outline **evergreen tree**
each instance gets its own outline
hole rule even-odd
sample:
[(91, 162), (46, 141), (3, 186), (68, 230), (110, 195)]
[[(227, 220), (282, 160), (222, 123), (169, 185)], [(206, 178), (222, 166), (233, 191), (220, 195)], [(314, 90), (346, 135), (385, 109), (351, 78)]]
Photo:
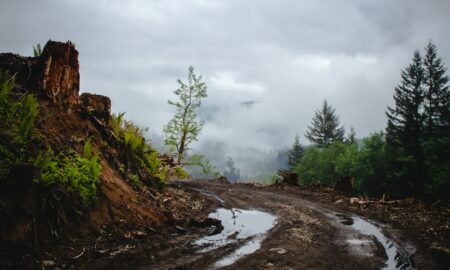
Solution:
[(437, 55), (437, 47), (430, 41), (425, 50), (424, 65), (425, 69), (424, 74), (424, 105), (425, 127), (426, 138), (449, 136), (450, 132), (449, 128), (450, 126), (450, 93), (448, 84), (449, 80), (449, 76), (446, 73), (446, 69)]
[(430, 41), (425, 50), (424, 66), (425, 70), (424, 78), (424, 136), (426, 140), (423, 146), (427, 170), (425, 189), (425, 193), (428, 198), (438, 198), (443, 199), (448, 198), (448, 193), (450, 189), (450, 102), (449, 77), (446, 73), (446, 69), (437, 55), (437, 47)]
[(326, 100), (325, 100), (320, 110), (316, 111), (311, 123), (306, 133), (305, 132), (305, 137), (311, 142), (319, 146), (324, 146), (329, 145), (335, 141), (339, 141), (342, 142), (344, 138), (344, 127), (340, 127), (340, 121), (338, 115), (336, 115), (335, 110), (330, 104), (329, 106)]
[(389, 107), (387, 113), (388, 121), (386, 131), (386, 139), (391, 158), (390, 163), (390, 171), (388, 175), (391, 179), (394, 192), (409, 196), (411, 192), (416, 195), (423, 191), (424, 183), (424, 178), (423, 153), (421, 147), (423, 117), (420, 110), (423, 102), (423, 90), (424, 70), (422, 64), (422, 59), (419, 52), (415, 51), (411, 64), (401, 72), (401, 83), (394, 90), (394, 97), (395, 105), (393, 108)]
[(304, 150), (299, 141), (299, 136), (297, 135), (294, 140), (294, 142), (292, 146), (288, 151), (288, 166), (289, 170), (292, 170), (300, 161), (303, 156), (304, 152)]
[(233, 159), (230, 157), (228, 157), (228, 159), (226, 163), (226, 168), (224, 171), (223, 175), (231, 182), (237, 182), (237, 181), (240, 177), (240, 170), (235, 168)]

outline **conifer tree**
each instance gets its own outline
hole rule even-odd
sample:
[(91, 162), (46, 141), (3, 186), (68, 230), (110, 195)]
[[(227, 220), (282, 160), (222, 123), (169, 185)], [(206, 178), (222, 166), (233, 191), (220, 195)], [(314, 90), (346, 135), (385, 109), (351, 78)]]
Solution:
[(441, 198), (442, 199), (448, 197), (448, 193), (450, 189), (450, 102), (449, 77), (446, 73), (446, 69), (437, 55), (437, 47), (430, 41), (425, 49), (424, 66), (424, 102), (423, 106), (424, 124), (423, 122), (425, 142), (423, 145), (425, 160), (425, 165), (427, 169), (425, 177), (425, 192), (427, 197)]
[(235, 168), (233, 159), (229, 156), (227, 161), (226, 164), (226, 168), (224, 171), (223, 175), (231, 182), (237, 182), (237, 181), (240, 177), (240, 170)]
[(405, 196), (412, 192), (417, 195), (423, 190), (424, 184), (423, 152), (421, 148), (423, 115), (421, 113), (421, 107), (424, 99), (423, 94), (424, 68), (423, 70), (421, 54), (415, 50), (411, 64), (401, 72), (401, 82), (394, 90), (394, 97), (395, 105), (393, 108), (389, 107), (387, 112), (388, 122), (386, 130), (386, 139), (392, 158), (390, 162), (390, 176), (395, 193), (403, 193)]
[(449, 77), (446, 73), (446, 69), (442, 63), (441, 59), (437, 55), (437, 47), (430, 41), (425, 49), (424, 66), (424, 102), (425, 132), (427, 138), (434, 137), (450, 136), (450, 94), (448, 82), (449, 82)]
[(303, 156), (304, 152), (304, 150), (299, 141), (299, 136), (297, 135), (294, 140), (294, 142), (292, 146), (288, 151), (288, 166), (289, 170), (292, 170), (300, 161)]
[(335, 109), (324, 100), (322, 108), (316, 111), (311, 123), (306, 133), (305, 132), (305, 137), (311, 142), (319, 146), (325, 146), (329, 145), (335, 141), (343, 141), (344, 137), (344, 127), (340, 127), (340, 121), (338, 115), (336, 115)]

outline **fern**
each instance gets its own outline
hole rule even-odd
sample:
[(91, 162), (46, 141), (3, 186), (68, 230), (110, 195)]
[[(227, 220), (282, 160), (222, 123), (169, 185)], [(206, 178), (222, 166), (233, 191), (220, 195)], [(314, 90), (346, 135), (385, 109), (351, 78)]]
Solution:
[(60, 185), (65, 188), (70, 192), (80, 197), (84, 205), (87, 206), (96, 202), (97, 184), (98, 184), (101, 172), (101, 168), (97, 156), (93, 156), (89, 159), (81, 156), (74, 152), (73, 151), (66, 155), (62, 153), (56, 156), (54, 154), (52, 150), (48, 150), (45, 152), (39, 153), (34, 163), (39, 170), (39, 176), (36, 182), (45, 186)]
[(27, 137), (31, 134), (31, 132), (35, 125), (36, 120), (39, 114), (39, 104), (33, 96), (29, 95), (25, 95), (15, 104), (14, 108), (16, 116), (17, 122), (17, 130), (22, 136)]
[(91, 138), (88, 138), (83, 148), (83, 157), (86, 159), (91, 159), (93, 157), (92, 154), (92, 149)]
[(38, 57), (42, 55), (42, 51), (41, 44), (38, 43), (36, 46), (33, 46), (33, 53), (34, 57)]
[(132, 175), (129, 175), (129, 178), (133, 186), (138, 187), (136, 188), (142, 187), (143, 183), (140, 180), (138, 176), (139, 175), (134, 174), (130, 174)]

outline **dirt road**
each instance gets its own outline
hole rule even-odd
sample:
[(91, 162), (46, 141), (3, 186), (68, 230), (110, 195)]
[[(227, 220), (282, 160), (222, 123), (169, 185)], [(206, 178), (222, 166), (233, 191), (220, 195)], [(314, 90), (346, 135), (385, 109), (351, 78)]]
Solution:
[[(127, 243), (120, 241), (120, 248), (108, 253), (95, 252), (82, 257), (83, 263), (77, 263), (79, 269), (243, 269), (410, 269), (446, 269), (446, 263), (431, 256), (428, 247), (419, 241), (418, 233), (414, 235), (390, 225), (383, 225), (376, 216), (370, 215), (369, 211), (361, 212), (325, 198), (327, 193), (319, 192), (314, 195), (298, 188), (265, 188), (244, 184), (229, 184), (210, 181), (181, 181), (170, 184), (170, 189), (195, 199), (193, 206), (187, 201), (185, 215), (191, 216), (191, 209), (198, 209), (193, 220), (168, 226), (165, 232), (157, 231), (147, 237), (132, 239)], [(222, 218), (223, 231), (214, 219), (200, 225), (197, 220), (204, 220), (208, 213), (214, 218)], [(210, 238), (216, 239), (222, 235), (226, 236), (218, 244), (202, 240)], [(238, 252), (251, 253), (230, 262), (229, 258), (235, 259)], [(262, 232), (261, 228), (268, 228), (268, 232), (252, 235), (251, 230)], [(238, 218), (247, 214), (244, 221), (240, 222)], [(444, 223), (447, 227), (448, 219), (444, 214)], [(229, 231), (230, 227), (235, 227), (237, 231)], [(415, 218), (412, 223), (420, 223)], [(443, 239), (444, 247), (447, 241)]]
[[(180, 182), (175, 185), (191, 193), (202, 193), (212, 201), (217, 207), (260, 210), (271, 214), (276, 217), (276, 224), (265, 236), (260, 248), (253, 253), (243, 257), (230, 265), (222, 267), (217, 267), (217, 262), (231, 254), (251, 239), (239, 240), (207, 252), (199, 252), (202, 248), (194, 243), (201, 236), (187, 233), (176, 242), (177, 248), (168, 252), (158, 260), (149, 260), (147, 266), (141, 265), (139, 269), (212, 269), (216, 268), (227, 269), (439, 269), (439, 267), (424, 255), (417, 253), (417, 249), (412, 241), (399, 231), (365, 218), (360, 219), (352, 213), (344, 211), (333, 204), (320, 203), (293, 192), (286, 192), (254, 187), (247, 185), (234, 185), (219, 183), (193, 181), (191, 182)], [(359, 230), (353, 227), (357, 221), (365, 222), (369, 220), (369, 226), (375, 226), (386, 238), (386, 243), (381, 243), (379, 238), (365, 235)], [(393, 264), (386, 265), (389, 256), (385, 249), (386, 245), (390, 247), (395, 246), (399, 255), (393, 254), (392, 260), (397, 256)]]

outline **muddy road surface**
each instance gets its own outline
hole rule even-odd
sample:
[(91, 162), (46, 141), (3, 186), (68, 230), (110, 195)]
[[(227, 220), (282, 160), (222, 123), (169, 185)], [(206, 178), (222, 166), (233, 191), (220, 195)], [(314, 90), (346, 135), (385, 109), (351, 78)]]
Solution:
[(201, 181), (175, 182), (177, 187), (192, 193), (199, 193), (209, 198), (217, 209), (208, 215), (212, 218), (221, 220), (223, 228), (211, 227), (204, 231), (205, 235), (186, 233), (177, 237), (172, 247), (167, 248), (163, 256), (140, 262), (137, 269), (353, 269), (445, 269), (419, 250), (411, 237), (389, 226), (356, 214), (335, 204), (320, 202), (296, 192), (285, 192), (242, 184), (234, 185), (223, 183)]

